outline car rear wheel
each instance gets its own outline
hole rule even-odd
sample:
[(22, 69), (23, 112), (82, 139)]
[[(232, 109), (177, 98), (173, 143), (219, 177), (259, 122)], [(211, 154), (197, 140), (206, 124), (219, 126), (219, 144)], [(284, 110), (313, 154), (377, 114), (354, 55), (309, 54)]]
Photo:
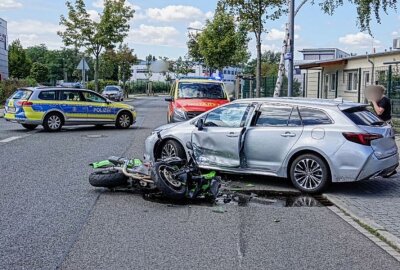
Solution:
[(314, 154), (305, 154), (296, 158), (292, 163), (290, 167), (290, 178), (294, 186), (298, 189), (304, 192), (309, 193), (319, 193), (326, 189), (330, 182), (330, 178), (329, 171), (328, 167), (325, 161), (318, 156)]
[(164, 159), (175, 157), (178, 157), (182, 159), (186, 159), (186, 154), (185, 150), (181, 144), (176, 141), (172, 140), (169, 140), (165, 142), (162, 147), (159, 156), (159, 158)]
[(54, 132), (52, 131), (57, 131), (61, 130), (63, 124), (63, 120), (61, 115), (58, 113), (50, 113), (44, 118), (43, 125), (44, 129), (47, 131)]
[(128, 113), (127, 112), (123, 112), (117, 117), (116, 126), (119, 128), (125, 129), (129, 128), (133, 121), (132, 116)]
[(37, 129), (35, 128), (39, 125), (26, 124), (22, 124), (22, 125), (25, 129), (32, 130)]

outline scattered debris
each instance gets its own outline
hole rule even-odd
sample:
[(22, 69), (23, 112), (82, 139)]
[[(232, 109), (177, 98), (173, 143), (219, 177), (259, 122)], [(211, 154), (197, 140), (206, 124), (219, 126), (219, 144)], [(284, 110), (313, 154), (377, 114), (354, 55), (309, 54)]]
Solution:
[(274, 222), (279, 223), (280, 221), (280, 220), (275, 218), (274, 221)]
[(250, 183), (245, 185), (247, 186), (245, 187), (255, 187), (255, 185)]
[(213, 207), (212, 212), (219, 213), (225, 213), (225, 211), (223, 207), (219, 206), (217, 207)]

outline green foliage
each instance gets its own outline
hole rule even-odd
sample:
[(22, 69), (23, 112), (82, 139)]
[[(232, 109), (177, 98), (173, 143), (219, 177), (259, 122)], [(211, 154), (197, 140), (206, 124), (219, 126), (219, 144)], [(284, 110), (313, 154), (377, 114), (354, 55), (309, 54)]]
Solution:
[(132, 75), (132, 71), (133, 72), (131, 68), (133, 64), (137, 63), (137, 57), (134, 53), (133, 55), (134, 50), (129, 48), (127, 44), (121, 45), (123, 44), (121, 44), (116, 54), (116, 60), (118, 64), (119, 69), (118, 70), (118, 77), (120, 81), (122, 81), (123, 86), (125, 89), (125, 84), (127, 80), (129, 80)]
[(31, 62), (28, 57), (19, 40), (19, 39), (13, 41), (9, 47), (8, 57), (9, 65), (9, 73), (11, 78), (12, 78), (20, 79), (28, 77), (30, 72), (31, 66)]
[[(261, 60), (261, 77), (277, 76), (278, 72), (279, 63), (281, 54), (276, 52), (270, 51), (266, 51), (262, 53)], [(247, 74), (255, 75), (256, 71), (256, 67), (257, 59), (253, 59), (249, 62), (248, 62), (246, 66), (245, 65), (244, 73)]]
[(121, 43), (127, 35), (130, 27), (129, 22), (133, 17), (134, 11), (129, 5), (126, 5), (126, 0), (104, 0), (104, 9), (102, 14), (100, 14), (100, 21), (98, 22), (91, 19), (87, 11), (83, 0), (76, 0), (74, 5), (69, 1), (65, 2), (68, 9), (68, 17), (61, 16), (59, 23), (65, 27), (65, 31), (58, 32), (66, 46), (73, 46), (76, 48), (85, 48), (87, 52), (93, 55), (95, 59), (95, 89), (99, 90), (98, 78), (99, 68), (99, 59), (101, 52), (105, 49), (114, 47), (116, 43)]
[(47, 66), (41, 63), (36, 62), (32, 65), (30, 73), (30, 77), (41, 83), (47, 82), (48, 80), (49, 70)]
[(189, 59), (185, 57), (186, 58), (179, 57), (176, 62), (171, 62), (170, 66), (170, 70), (176, 75), (174, 76), (185, 75), (195, 71), (193, 71), (193, 66), (194, 66), (193, 62), (189, 60)]
[(99, 78), (107, 80), (114, 80), (114, 81), (118, 80), (118, 64), (116, 60), (116, 52), (112, 49), (108, 49), (103, 53), (102, 53), (100, 57)]
[(11, 94), (15, 92), (18, 88), (22, 87), (26, 87), (35, 86), (37, 85), (36, 81), (32, 79), (19, 79), (21, 80), (15, 79), (8, 79), (10, 80), (6, 80), (0, 81), (0, 104), (2, 104), (3, 105), (6, 99), (11, 96)]
[[(98, 92), (100, 92), (106, 87), (104, 86), (111, 85), (119, 85), (119, 82), (114, 80), (104, 80), (100, 79), (98, 82), (99, 90)], [(88, 89), (96, 91), (95, 88), (95, 82), (93, 81), (89, 81), (88, 83), (87, 81), (86, 88)]]
[(30, 59), (32, 63), (38, 62), (43, 64), (46, 63), (47, 59), (46, 59), (48, 52), (48, 50), (45, 44), (42, 44), (38, 45), (29, 47), (25, 50), (27, 55)]

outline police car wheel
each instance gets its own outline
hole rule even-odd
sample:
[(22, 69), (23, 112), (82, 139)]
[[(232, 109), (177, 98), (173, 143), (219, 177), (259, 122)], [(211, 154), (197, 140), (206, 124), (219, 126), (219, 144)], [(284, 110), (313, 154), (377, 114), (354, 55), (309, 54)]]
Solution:
[(33, 130), (39, 125), (26, 124), (22, 124), (23, 127), (29, 130)]
[(124, 112), (119, 115), (116, 122), (116, 126), (119, 128), (125, 129), (129, 128), (132, 123), (132, 116), (128, 113)]
[(43, 126), (46, 131), (57, 131), (61, 130), (63, 124), (63, 120), (61, 116), (57, 113), (49, 113), (45, 118), (43, 122)]

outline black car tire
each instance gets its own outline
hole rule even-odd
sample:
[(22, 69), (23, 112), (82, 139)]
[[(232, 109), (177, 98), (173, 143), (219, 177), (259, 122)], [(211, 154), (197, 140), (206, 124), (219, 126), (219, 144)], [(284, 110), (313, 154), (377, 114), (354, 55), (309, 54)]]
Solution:
[(119, 114), (116, 120), (116, 127), (122, 129), (127, 129), (131, 126), (133, 121), (132, 116), (130, 113), (126, 112), (123, 112)]
[[(294, 186), (301, 191), (307, 193), (311, 194), (320, 193), (327, 188), (331, 181), (329, 168), (326, 162), (320, 157), (314, 154), (303, 154), (298, 157), (291, 163), (290, 168), (290, 174), (289, 176)], [(306, 180), (307, 176), (309, 177), (308, 180)], [(315, 180), (316, 178), (319, 182)], [(311, 185), (315, 185), (314, 187)], [(301, 177), (304, 176), (304, 178)], [(301, 180), (304, 179), (304, 181)], [(309, 183), (309, 185), (306, 184)]]
[[(49, 132), (53, 132), (61, 130), (61, 129), (63, 125), (63, 120), (64, 122), (62, 115), (59, 113), (48, 113), (44, 119), (43, 124), (44, 129)], [(51, 125), (50, 122), (51, 120), (57, 121), (58, 125)]]
[(111, 170), (109, 169), (107, 170), (103, 170), (94, 172), (89, 175), (89, 182), (92, 186), (97, 187), (115, 188), (116, 187), (126, 186), (128, 183), (128, 177), (127, 177), (121, 172), (115, 170)]
[(32, 130), (36, 129), (38, 125), (28, 124), (22, 124), (22, 125), (25, 129)]
[[(163, 143), (158, 156), (159, 159), (171, 157), (177, 157), (181, 159), (186, 160), (187, 158), (185, 150), (181, 144), (174, 140), (168, 140), (164, 143)], [(173, 151), (174, 155), (170, 156), (164, 156), (163, 158), (163, 152), (167, 153)]]

